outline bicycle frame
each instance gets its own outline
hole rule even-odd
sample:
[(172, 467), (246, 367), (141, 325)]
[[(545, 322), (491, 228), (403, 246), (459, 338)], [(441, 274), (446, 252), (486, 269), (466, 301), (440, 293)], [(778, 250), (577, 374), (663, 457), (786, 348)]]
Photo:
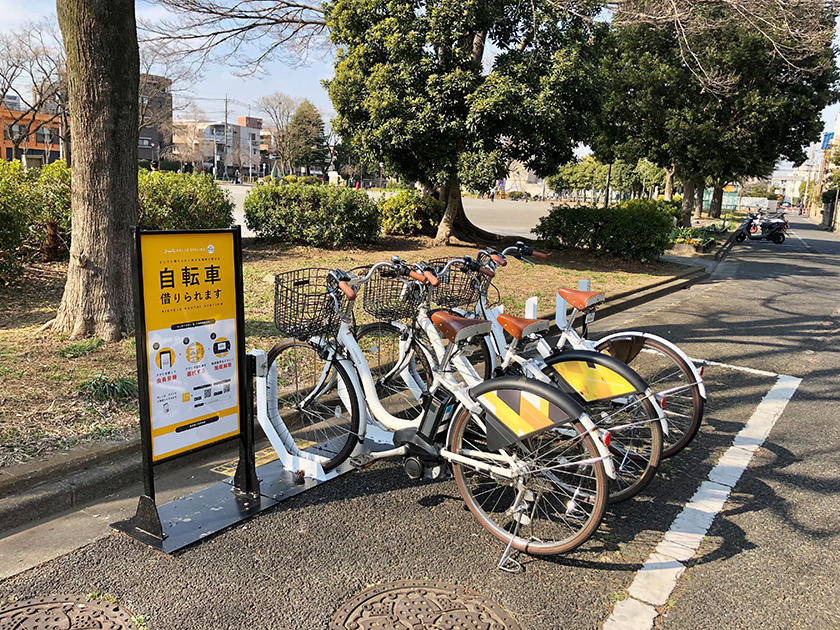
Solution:
[[(446, 350), (441, 336), (429, 317), (428, 309), (424, 306), (419, 310), (416, 321), (431, 343), (434, 355), (418, 340), (418, 344), (435, 366), (441, 365), (446, 356)], [(582, 426), (593, 439), (599, 454), (603, 459), (606, 472), (610, 478), (615, 478), (615, 471), (610, 451), (603, 442), (602, 436), (598, 428), (588, 416), (583, 416), (580, 420)], [(470, 363), (462, 356), (456, 354), (451, 358), (451, 362), (466, 382), (465, 386), (459, 386), (452, 376), (447, 377), (473, 402), (466, 392), (470, 387), (483, 382), (483, 378), (478, 375)], [(532, 360), (527, 361), (519, 360), (525, 372), (527, 377), (548, 384), (552, 384), (551, 379), (541, 371), (546, 365), (540, 361)], [(398, 321), (392, 321), (391, 324), (404, 331), (410, 331), (410, 327)], [(461, 461), (456, 454), (452, 459), (456, 461)], [(434, 372), (437, 378), (439, 370), (435, 368)], [(494, 318), (490, 323), (497, 325)], [(446, 451), (447, 456), (454, 455)], [(449, 435), (446, 442), (449, 443)]]

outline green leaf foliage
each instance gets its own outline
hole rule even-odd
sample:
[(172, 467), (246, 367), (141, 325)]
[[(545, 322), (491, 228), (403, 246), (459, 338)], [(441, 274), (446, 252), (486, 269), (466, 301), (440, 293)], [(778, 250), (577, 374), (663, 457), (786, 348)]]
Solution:
[(281, 185), (270, 183), (259, 183), (250, 190), (244, 204), (246, 225), (261, 238), (320, 247), (335, 247), (375, 241), (380, 232), (379, 212), (376, 205), (365, 192), (328, 186), (310, 186), (297, 184)]
[(445, 208), (443, 203), (429, 196), (419, 196), (415, 190), (405, 190), (394, 196), (382, 199), (378, 204), (381, 216), (383, 233), (387, 235), (404, 235), (413, 236), (420, 235), (435, 236), (436, 228), (443, 216)]
[(0, 161), (0, 282), (7, 283), (19, 273), (20, 267), (18, 249), (24, 243), (27, 233), (27, 226), (29, 219), (34, 173), (25, 171), (19, 161)]
[(601, 254), (611, 254), (646, 261), (654, 260), (665, 251), (669, 244), (669, 237), (673, 221), (654, 201), (634, 200), (610, 208), (588, 207), (553, 206), (546, 217), (541, 218), (534, 232), (549, 248), (569, 248), (582, 249)]
[(163, 230), (229, 228), (234, 222), (233, 215), (234, 205), (229, 192), (225, 190), (208, 174), (183, 174), (167, 172), (147, 172), (140, 170), (139, 175), (139, 204), (140, 214), (139, 225), (145, 229)]
[(440, 186), (457, 178), (470, 188), (486, 189), (506, 174), (510, 160), (519, 160), (542, 176), (571, 159), (573, 147), (589, 135), (588, 110), (593, 107), (595, 50), (593, 39), (601, 29), (586, 18), (598, 12), (598, 4), (576, 3), (574, 14), (564, 12), (559, 3), (542, 0), (519, 5), (491, 0), (457, 0), (444, 2), (396, 0), (332, 0), (324, 6), (333, 42), (339, 47), (334, 78), (326, 83), (337, 114), (333, 130), (354, 146), (365, 160), (384, 161), (386, 171), (408, 181)]

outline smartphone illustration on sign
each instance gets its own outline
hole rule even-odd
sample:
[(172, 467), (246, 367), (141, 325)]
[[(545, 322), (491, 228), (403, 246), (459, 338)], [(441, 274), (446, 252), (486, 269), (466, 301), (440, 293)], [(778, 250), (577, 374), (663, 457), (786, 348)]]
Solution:
[(172, 364), (172, 354), (171, 350), (166, 349), (161, 351), (159, 355), (159, 364), (161, 369), (167, 369), (171, 368)]
[(230, 341), (226, 339), (222, 339), (214, 343), (213, 350), (215, 354), (220, 355), (227, 354), (230, 350)]

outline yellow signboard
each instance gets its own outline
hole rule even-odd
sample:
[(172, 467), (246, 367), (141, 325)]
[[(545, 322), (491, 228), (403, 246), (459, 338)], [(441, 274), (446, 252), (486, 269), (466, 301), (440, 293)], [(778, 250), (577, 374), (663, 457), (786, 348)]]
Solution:
[(237, 312), (235, 244), (233, 232), (194, 232), (190, 233), (140, 233), (140, 256), (148, 374), (148, 404), (150, 411), (152, 456), (154, 462), (238, 435), (240, 431)]

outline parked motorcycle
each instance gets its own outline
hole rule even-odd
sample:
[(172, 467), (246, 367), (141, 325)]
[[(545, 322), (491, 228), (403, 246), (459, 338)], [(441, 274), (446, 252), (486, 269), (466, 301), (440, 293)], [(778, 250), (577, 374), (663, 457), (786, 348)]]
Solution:
[(776, 244), (780, 244), (785, 241), (788, 222), (783, 216), (773, 218), (765, 220), (762, 213), (754, 214), (750, 212), (736, 231), (735, 242), (740, 243), (746, 240), (768, 240)]

